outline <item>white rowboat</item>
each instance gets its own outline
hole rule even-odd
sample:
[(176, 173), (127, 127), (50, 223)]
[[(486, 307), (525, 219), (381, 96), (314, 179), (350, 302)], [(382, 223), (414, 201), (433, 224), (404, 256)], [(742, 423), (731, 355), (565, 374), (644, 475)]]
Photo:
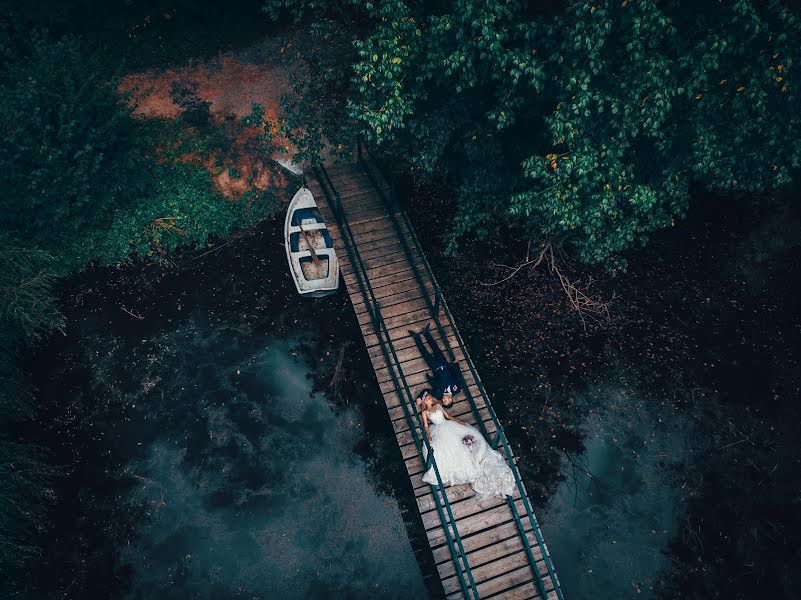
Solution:
[(294, 196), (288, 207), (285, 223), (285, 246), (290, 269), (299, 294), (312, 297), (321, 297), (335, 292), (339, 285), (339, 265), (330, 233), (320, 213), (311, 191), (303, 186)]

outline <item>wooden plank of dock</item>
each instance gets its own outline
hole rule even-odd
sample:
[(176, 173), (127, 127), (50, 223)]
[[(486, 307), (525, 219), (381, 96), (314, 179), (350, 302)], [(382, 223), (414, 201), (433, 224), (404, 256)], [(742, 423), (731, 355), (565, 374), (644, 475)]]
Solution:
[[(424, 468), (401, 404), (403, 396), (398, 392), (370, 316), (370, 311), (358, 282), (356, 266), (351, 263), (334, 215), (325, 198), (323, 187), (331, 194), (331, 184), (340, 195), (342, 206), (369, 280), (376, 297), (400, 366), (413, 395), (425, 386), (428, 369), (407, 331), (420, 328), (431, 322), (431, 331), (441, 347), (450, 347), (461, 365), (466, 385), (486, 429), (491, 435), (496, 429), (471, 369), (471, 358), (460, 349), (457, 331), (443, 319), (442, 334), (437, 330), (428, 301), (436, 285), (426, 273), (425, 258), (414, 244), (413, 235), (397, 209), (389, 207), (390, 187), (374, 170), (375, 182), (385, 194), (383, 198), (359, 163), (346, 163), (327, 168), (328, 180), (308, 182), (332, 234), (344, 279), (412, 485), (420, 514), (445, 595), (449, 599), (463, 596), (457, 572), (447, 544), (447, 532), (438, 512), (432, 487), (422, 481)], [(513, 505), (501, 498), (479, 499), (469, 485), (447, 487), (446, 493), (480, 598), (542, 598), (524, 544), (530, 547), (549, 599), (557, 600), (557, 582), (548, 573), (543, 554), (548, 548), (539, 546), (518, 490)], [(469, 401), (460, 393), (449, 412), (481, 429)], [(513, 508), (522, 519), (525, 538), (518, 531)], [(406, 255), (401, 237), (405, 238), (411, 256)]]

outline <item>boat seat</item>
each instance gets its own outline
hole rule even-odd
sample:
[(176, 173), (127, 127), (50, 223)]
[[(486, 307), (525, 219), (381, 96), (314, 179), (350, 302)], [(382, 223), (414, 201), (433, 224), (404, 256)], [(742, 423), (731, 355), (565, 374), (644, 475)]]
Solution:
[[(299, 251), (299, 244), (302, 234), (299, 230), (290, 234), (290, 251), (294, 253)], [(324, 240), (326, 249), (332, 249), (335, 247), (329, 231), (325, 228), (316, 228), (316, 230), (320, 232)], [(324, 250), (322, 249), (314, 249), (318, 254)]]
[[(310, 222), (308, 223), (302, 221), (302, 226), (305, 231), (312, 231), (324, 229), (328, 229), (325, 223)], [(300, 226), (291, 226), (289, 229), (290, 232), (300, 231)]]
[(301, 223), (305, 229), (307, 224), (309, 225), (319, 223), (324, 224), (324, 221), (317, 208), (313, 207), (303, 208), (298, 209), (293, 213), (290, 225), (297, 226)]
[[(301, 264), (308, 263), (314, 261), (310, 255), (305, 255), (301, 254), (303, 255), (299, 255), (298, 262)], [(317, 254), (318, 259), (326, 262), (330, 260), (330, 256), (327, 254), (321, 254)]]
[[(330, 249), (326, 249), (316, 250), (315, 252), (318, 257), (322, 260), (327, 260), (335, 255), (334, 252), (334, 248)], [(305, 262), (306, 257), (311, 261), (311, 253), (305, 250), (298, 252), (293, 256), (300, 262)]]

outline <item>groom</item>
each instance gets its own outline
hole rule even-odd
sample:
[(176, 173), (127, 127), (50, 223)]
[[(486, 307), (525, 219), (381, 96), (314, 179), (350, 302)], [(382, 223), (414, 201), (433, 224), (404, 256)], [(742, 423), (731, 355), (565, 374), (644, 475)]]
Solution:
[[(428, 366), (433, 371), (433, 376), (426, 376), (433, 389), (432, 394), (439, 399), (446, 408), (453, 404), (453, 394), (460, 392), (461, 371), (458, 362), (449, 363), (435, 341), (429, 330), (431, 324), (427, 324), (422, 333), (409, 331)], [(431, 349), (429, 353), (421, 337), (425, 339)]]

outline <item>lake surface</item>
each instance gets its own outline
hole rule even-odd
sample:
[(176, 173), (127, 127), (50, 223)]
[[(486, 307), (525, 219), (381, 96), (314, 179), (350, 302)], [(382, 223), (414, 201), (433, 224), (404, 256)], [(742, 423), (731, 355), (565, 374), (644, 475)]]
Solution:
[(373, 397), (381, 399), (365, 352), (352, 350), (359, 331), (346, 297), (341, 294), (322, 300), (299, 302), (285, 273), (285, 256), (270, 244), (280, 233), (268, 223), (260, 235), (173, 272), (147, 268), (89, 273), (72, 284), (70, 326), (67, 336), (52, 339), (37, 356), (36, 374), (48, 425), (38, 438), (60, 458), (66, 475), (56, 482), (55, 526), (45, 537), (40, 579), (32, 583), (31, 597), (206, 598), (323, 598), (426, 597), (427, 593), (395, 492), (397, 482), (388, 481), (384, 462), (400, 461), (388, 423), (376, 422)]
[(563, 466), (564, 479), (558, 486), (542, 515), (543, 534), (554, 559), (566, 598), (653, 598), (657, 579), (670, 562), (666, 552), (670, 539), (674, 536), (681, 511), (682, 490), (675, 473), (687, 457), (692, 424), (672, 403), (649, 400), (645, 391), (611, 387), (593, 390), (576, 400), (591, 407), (582, 425), (584, 452), (577, 455), (567, 454)]
[[(326, 598), (334, 594), (341, 597), (399, 597), (398, 589), (423, 593), (420, 576), (396, 501), (378, 492), (366, 464), (353, 451), (364, 432), (361, 413), (355, 406), (337, 413), (322, 395), (313, 392), (308, 368), (300, 361), (294, 340), (248, 339), (245, 344), (233, 330), (221, 332), (193, 325), (158, 341), (146, 360), (161, 365), (155, 374), (146, 363), (139, 368), (141, 389), (154, 385), (148, 395), (167, 404), (143, 410), (158, 427), (163, 411), (174, 412), (173, 427), (150, 440), (145, 457), (124, 467), (141, 482), (126, 500), (147, 509), (150, 517), (137, 529), (138, 541), (125, 552), (133, 569), (131, 598), (173, 597), (220, 598), (247, 591), (249, 597)], [(112, 370), (119, 357), (110, 356), (107, 364)]]

